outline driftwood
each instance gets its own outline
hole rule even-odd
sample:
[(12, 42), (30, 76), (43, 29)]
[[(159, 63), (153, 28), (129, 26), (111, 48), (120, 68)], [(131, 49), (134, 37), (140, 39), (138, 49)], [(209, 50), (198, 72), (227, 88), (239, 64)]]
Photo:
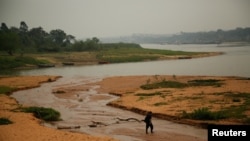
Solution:
[[(115, 123), (112, 124), (119, 124), (119, 121), (129, 121), (127, 122), (132, 121), (140, 122), (144, 120), (140, 120), (136, 118), (127, 118), (123, 119), (118, 117), (114, 119), (120, 120), (115, 122)], [(107, 126), (110, 125), (102, 122), (92, 121), (92, 124), (88, 125), (90, 127)]]
[(98, 125), (101, 126), (107, 126), (109, 125), (102, 122), (100, 122), (92, 121), (92, 124), (87, 126), (92, 127), (97, 127)]
[(80, 128), (80, 126), (58, 126), (57, 129), (75, 129)]
[(129, 118), (123, 119), (118, 117), (115, 119), (118, 119), (120, 121), (135, 121), (140, 122), (144, 120), (140, 120), (136, 118)]
[[(114, 119), (120, 120), (116, 122), (113, 124), (119, 124), (119, 122), (120, 121), (129, 121), (127, 122), (132, 121), (140, 122), (144, 120), (140, 120), (136, 118), (125, 118), (125, 119), (117, 117), (117, 118)], [(93, 123), (87, 126), (91, 127), (106, 126), (110, 125), (103, 122), (94, 121), (90, 121)], [(57, 129), (76, 129), (80, 128), (80, 126), (58, 126)]]
[(91, 127), (97, 127), (97, 125), (95, 124), (92, 124), (87, 126)]

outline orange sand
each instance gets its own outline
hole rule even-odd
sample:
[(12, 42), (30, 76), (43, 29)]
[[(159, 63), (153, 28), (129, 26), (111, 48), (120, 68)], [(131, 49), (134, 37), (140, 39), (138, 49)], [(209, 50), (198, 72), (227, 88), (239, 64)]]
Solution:
[[(85, 134), (68, 132), (54, 129), (46, 127), (41, 125), (42, 121), (35, 118), (32, 114), (14, 111), (12, 111), (20, 106), (16, 101), (16, 100), (4, 94), (0, 94), (0, 117), (7, 118), (13, 122), (13, 124), (4, 125), (0, 125), (0, 141), (43, 141), (47, 140), (56, 141), (114, 141), (114, 139), (107, 137), (96, 137)], [(0, 85), (15, 87), (19, 89), (25, 89), (34, 87), (38, 87), (42, 82), (54, 81), (60, 77), (54, 76), (22, 76), (20, 77), (8, 77), (4, 78), (4, 77), (0, 78)]]
[[(232, 94), (243, 93), (250, 94), (250, 80), (245, 78), (238, 77), (198, 76), (121, 76), (119, 77), (114, 77), (106, 78), (98, 84), (102, 86), (99, 91), (117, 95), (121, 97), (117, 100), (110, 103), (109, 105), (137, 112), (142, 114), (149, 110), (153, 112), (157, 116), (164, 119), (171, 120), (182, 123), (185, 123), (193, 125), (201, 125), (204, 123), (227, 124), (244, 124), (243, 121), (233, 118), (215, 121), (204, 121), (181, 119), (181, 116), (184, 111), (189, 113), (194, 111), (196, 109), (206, 107), (211, 111), (217, 111), (234, 106), (242, 105), (245, 99), (237, 99), (240, 101), (234, 102), (234, 98), (229, 96), (225, 96), (225, 94)], [(222, 80), (223, 85), (218, 87), (214, 86), (201, 86), (182, 88), (161, 88), (149, 90), (144, 90), (139, 87), (142, 85), (147, 83), (159, 82), (163, 80), (169, 80), (183, 82), (187, 83), (187, 81), (195, 79), (213, 79)], [(156, 93), (156, 96), (140, 96), (140, 94), (153, 94)], [(245, 114), (250, 119), (250, 112), (245, 112)]]

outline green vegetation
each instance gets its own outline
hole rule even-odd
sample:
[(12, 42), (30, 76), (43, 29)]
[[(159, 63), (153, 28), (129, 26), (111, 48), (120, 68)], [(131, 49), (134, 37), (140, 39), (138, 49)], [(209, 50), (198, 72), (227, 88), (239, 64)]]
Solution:
[(69, 34), (66, 34), (63, 30), (59, 29), (54, 29), (49, 32), (44, 31), (42, 27), (36, 27), (29, 30), (28, 25), (23, 21), (20, 22), (20, 27), (12, 27), (10, 28), (4, 23), (1, 24), (0, 33), (0, 51), (6, 52), (6, 53), (11, 56), (15, 54), (13, 53), (18, 53), (22, 54), (29, 53), (53, 52), (68, 51), (91, 51), (95, 50), (99, 47), (98, 42), (99, 44), (99, 39), (95, 37), (91, 39), (86, 39), (86, 41), (76, 41), (74, 36)]
[(2, 70), (7, 69), (11, 69), (20, 67), (24, 67), (30, 65), (35, 65), (48, 63), (48, 61), (40, 60), (30, 57), (26, 56), (0, 56), (0, 65), (1, 63), (0, 69)]
[(218, 31), (202, 32), (186, 33), (182, 32), (182, 33), (178, 35), (174, 35), (165, 40), (169, 43), (176, 43), (176, 42), (184, 44), (210, 44), (208, 43), (216, 44), (226, 42), (250, 42), (249, 38), (248, 37), (250, 32), (250, 28), (248, 27), (246, 28), (237, 28), (232, 30), (224, 31), (220, 29), (216, 30)]
[(148, 97), (140, 96), (138, 100), (136, 101), (140, 101), (146, 99)]
[(176, 81), (170, 81), (162, 80), (159, 82), (157, 81), (152, 83), (148, 83), (151, 82), (147, 80), (147, 83), (143, 85), (141, 85), (141, 88), (147, 90), (151, 89), (164, 88), (182, 88), (194, 86), (214, 86), (219, 87), (223, 84), (219, 81), (221, 80), (208, 79), (204, 79), (206, 80), (192, 80), (187, 83), (184, 83)]
[(250, 116), (249, 118), (245, 118), (243, 122), (246, 124), (250, 124)]
[(146, 93), (139, 93), (135, 94), (135, 96), (139, 96), (138, 102), (140, 100), (145, 100), (143, 99), (149, 98), (155, 96), (159, 96), (164, 99), (165, 99), (165, 98), (169, 93), (169, 91), (163, 91), (161, 92)]
[(204, 107), (204, 108), (195, 109), (192, 113), (187, 113), (184, 111), (183, 110), (182, 116), (183, 118), (187, 118), (199, 120), (214, 120), (223, 119), (229, 117), (224, 113), (226, 112), (221, 111), (215, 112), (211, 112), (208, 108)]
[[(224, 96), (232, 99), (232, 102), (236, 102), (245, 101), (241, 104), (236, 106), (234, 105), (233, 105), (227, 108), (225, 108), (220, 111), (213, 112), (209, 111), (209, 109), (205, 107), (204, 108), (200, 108), (195, 110), (191, 113), (187, 113), (186, 111), (183, 111), (182, 116), (183, 118), (187, 118), (201, 120), (215, 120), (227, 118), (234, 118), (242, 120), (244, 122), (249, 124), (250, 122), (250, 117), (245, 116), (245, 112), (249, 110), (250, 106), (250, 94), (248, 93), (236, 93), (228, 92), (224, 92), (222, 93), (218, 93), (218, 95), (224, 95)], [(236, 101), (234, 100), (237, 99)]]
[(16, 88), (14, 88), (6, 86), (1, 86), (0, 84), (0, 94), (10, 94), (12, 92), (16, 90)]
[(22, 110), (23, 112), (32, 113), (34, 114), (34, 116), (40, 119), (47, 121), (56, 121), (60, 120), (60, 113), (57, 111), (51, 108), (37, 107), (28, 107), (26, 108), (22, 108)]
[(219, 87), (223, 84), (219, 82), (222, 80), (208, 79), (204, 80), (198, 79), (200, 80), (194, 80), (188, 81), (189, 85), (196, 86), (214, 86)]
[(238, 118), (250, 118), (250, 117), (246, 117), (244, 113), (245, 112), (249, 110), (250, 108), (250, 93), (239, 93), (228, 92), (224, 93), (220, 93), (227, 97), (231, 98), (232, 100), (232, 102), (237, 102), (242, 101), (242, 104), (237, 106), (231, 106), (230, 108), (226, 109), (225, 108), (225, 112), (231, 117)]
[(0, 120), (0, 125), (5, 125), (13, 123), (13, 122), (8, 119), (9, 118), (1, 117)]
[(163, 94), (160, 92), (155, 92), (153, 93), (140, 93), (134, 95), (136, 96), (155, 96)]
[[(169, 56), (177, 55), (181, 55), (190, 56), (198, 54), (204, 54), (201, 52), (190, 52), (174, 51), (166, 50), (150, 49), (146, 49), (142, 48), (139, 44), (129, 43), (101, 43), (97, 37), (93, 37), (85, 40), (75, 40), (74, 36), (66, 34), (63, 30), (60, 29), (52, 30), (49, 32), (44, 31), (42, 27), (40, 27), (29, 29), (27, 24), (21, 20), (19, 28), (15, 27), (8, 28), (8, 26), (4, 23), (1, 24), (0, 33), (0, 64), (1, 62), (0, 70), (10, 69), (34, 65), (47, 63), (48, 64), (54, 61), (58, 61), (55, 63), (72, 62), (102, 62), (113, 63), (130, 62), (147, 61), (167, 58)], [(77, 54), (77, 56), (71, 57), (73, 56), (69, 54)], [(46, 61), (39, 59), (43, 57)]]
[(141, 88), (147, 90), (151, 89), (164, 88), (183, 88), (188, 86), (187, 84), (175, 81), (167, 81), (163, 80), (165, 81), (157, 82), (149, 84), (142, 85)]
[(115, 44), (101, 44), (101, 48), (99, 52), (97, 54), (97, 59), (108, 62), (112, 63), (131, 62), (146, 61), (146, 60), (150, 61), (151, 60), (155, 60), (169, 56), (180, 55), (194, 55), (199, 54), (201, 53), (193, 52), (187, 52), (177, 51), (165, 50), (149, 49), (145, 49), (136, 44), (133, 44), (117, 43)]
[(171, 35), (165, 34), (160, 35), (142, 34), (113, 38), (113, 41), (117, 41), (117, 40), (121, 41), (125, 41), (132, 38), (134, 42), (139, 43), (145, 44), (145, 43), (174, 44), (216, 44), (228, 42), (241, 42), (243, 46), (244, 45), (249, 45), (250, 41), (249, 37), (250, 35), (250, 27), (243, 28), (239, 27), (238, 28), (229, 30), (225, 30), (219, 29), (215, 31), (201, 32), (182, 32), (178, 34)]

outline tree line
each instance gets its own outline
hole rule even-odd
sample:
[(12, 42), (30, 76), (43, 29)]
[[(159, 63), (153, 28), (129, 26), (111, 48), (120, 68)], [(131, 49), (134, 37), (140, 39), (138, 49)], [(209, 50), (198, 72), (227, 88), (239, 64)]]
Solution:
[(104, 42), (131, 42), (141, 44), (148, 44), (146, 43), (152, 44), (150, 43), (157, 44), (218, 44), (228, 42), (250, 42), (250, 27), (242, 28), (239, 27), (231, 30), (225, 30), (219, 29), (214, 31), (202, 32), (182, 32), (175, 34), (135, 34), (128, 36), (116, 37), (110, 38), (106, 38), (100, 39)]
[(166, 42), (172, 44), (178, 43), (183, 44), (218, 44), (226, 42), (250, 42), (250, 28), (235, 28), (237, 29), (229, 30), (225, 31), (221, 29), (219, 29), (216, 31), (202, 32), (198, 32), (190, 33), (182, 32), (179, 34), (174, 35), (170, 37), (166, 38)]
[(1, 25), (0, 32), (0, 51), (4, 51), (8, 53), (8, 54), (13, 56), (14, 52), (18, 52), (22, 54), (24, 53), (31, 52), (48, 52), (71, 51), (84, 51), (97, 50), (99, 45), (99, 41), (101, 41), (96, 37), (94, 37), (90, 39), (86, 39), (85, 41), (81, 40), (77, 41), (74, 36), (66, 33), (62, 30), (60, 29), (56, 29), (49, 31), (51, 32), (47, 32), (41, 27), (37, 27), (30, 29), (29, 29), (27, 24), (23, 21), (21, 21), (19, 27), (11, 27), (9, 28), (6, 23), (2, 23)]

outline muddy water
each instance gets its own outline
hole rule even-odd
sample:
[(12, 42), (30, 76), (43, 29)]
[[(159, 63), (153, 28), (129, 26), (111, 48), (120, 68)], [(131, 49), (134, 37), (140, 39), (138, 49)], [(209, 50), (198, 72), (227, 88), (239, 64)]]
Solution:
[[(191, 141), (193, 140), (202, 141), (207, 140), (207, 132), (205, 129), (201, 129), (191, 126), (182, 124), (178, 124), (164, 120), (153, 118), (154, 130), (154, 134), (145, 134), (145, 124), (134, 120), (124, 121), (118, 120), (117, 118), (125, 119), (130, 118), (135, 118), (140, 120), (144, 118), (144, 116), (128, 111), (106, 106), (107, 103), (118, 98), (118, 97), (103, 93), (99, 95), (96, 90), (99, 86), (95, 85), (89, 85), (87, 84), (101, 80), (101, 78), (93, 77), (64, 77), (52, 83), (47, 83), (38, 88), (20, 91), (13, 93), (12, 97), (16, 98), (20, 104), (32, 106), (36, 106), (51, 107), (59, 111), (61, 114), (62, 121), (56, 122), (52, 124), (43, 124), (52, 128), (63, 127), (73, 127), (80, 126), (80, 128), (72, 129), (62, 129), (65, 130), (69, 130), (75, 132), (82, 132), (93, 135), (102, 136), (109, 136), (124, 141), (134, 141), (155, 140), (159, 141), (172, 140), (176, 141), (181, 140)], [(72, 91), (68, 94), (53, 93), (55, 90), (61, 88)], [(90, 127), (94, 122), (98, 122), (100, 124), (93, 124), (97, 127)]]

